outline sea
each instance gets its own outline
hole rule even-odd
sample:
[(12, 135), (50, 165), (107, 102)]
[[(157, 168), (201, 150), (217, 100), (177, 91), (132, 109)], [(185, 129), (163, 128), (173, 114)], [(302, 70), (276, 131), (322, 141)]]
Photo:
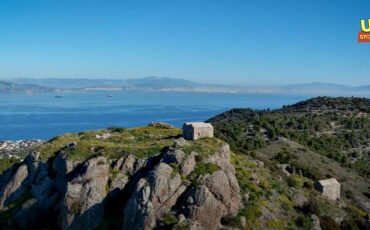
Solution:
[(111, 127), (129, 127), (145, 125), (153, 121), (159, 121), (166, 122), (178, 127), (187, 121), (203, 121), (216, 115), (233, 108), (274, 109), (288, 104), (292, 104), (310, 97), (306, 95), (268, 94), (218, 93), (178, 92), (150, 92), (96, 91), (90, 92), (81, 92), (45, 93), (34, 94), (16, 93), (5, 94), (0, 92), (0, 140), (20, 140), (41, 139), (46, 140), (63, 133)]

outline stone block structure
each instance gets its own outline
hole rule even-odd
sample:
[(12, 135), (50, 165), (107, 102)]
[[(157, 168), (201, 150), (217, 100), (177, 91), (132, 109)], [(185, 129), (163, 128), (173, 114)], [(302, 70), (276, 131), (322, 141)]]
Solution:
[(213, 137), (214, 135), (214, 130), (213, 126), (209, 123), (201, 122), (185, 122), (183, 126), (183, 137), (188, 140), (196, 140), (200, 138), (207, 137)]
[(329, 178), (331, 179), (321, 180), (317, 181), (315, 184), (315, 188), (320, 192), (326, 197), (331, 200), (335, 200), (340, 199), (340, 192), (341, 184), (334, 178)]

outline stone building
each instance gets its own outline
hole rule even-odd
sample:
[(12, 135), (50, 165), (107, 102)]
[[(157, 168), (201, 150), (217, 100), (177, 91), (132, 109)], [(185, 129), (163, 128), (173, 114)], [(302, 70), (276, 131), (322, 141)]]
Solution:
[(340, 190), (341, 184), (334, 178), (329, 178), (331, 179), (321, 180), (317, 181), (315, 184), (315, 188), (320, 192), (326, 197), (331, 200), (335, 200), (340, 199)]
[(212, 125), (210, 123), (200, 122), (185, 122), (183, 126), (183, 136), (185, 139), (192, 140), (196, 140), (200, 138), (207, 137), (213, 137), (214, 133), (214, 129)]

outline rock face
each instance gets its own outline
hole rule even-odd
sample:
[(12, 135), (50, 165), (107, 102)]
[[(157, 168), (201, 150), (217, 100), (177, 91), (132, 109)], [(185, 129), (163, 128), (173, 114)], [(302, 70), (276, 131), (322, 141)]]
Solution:
[(186, 187), (181, 185), (181, 179), (179, 174), (177, 173), (173, 175), (173, 169), (168, 165), (164, 163), (160, 163), (155, 169), (149, 172), (146, 179), (142, 178), (139, 182), (135, 191), (129, 200), (124, 210), (124, 218), (123, 229), (152, 229), (155, 227), (157, 219), (170, 210), (170, 209), (175, 203), (179, 195), (184, 191)]
[(104, 210), (103, 201), (108, 191), (106, 189), (109, 177), (109, 167), (107, 163), (107, 159), (104, 157), (97, 157), (88, 160), (85, 162), (76, 166), (74, 170), (67, 175), (67, 188), (62, 204), (60, 215), (60, 224), (62, 229), (84, 229), (97, 227), (103, 214)]
[[(0, 211), (11, 209), (12, 215), (7, 221), (1, 223), (11, 228), (56, 229), (87, 229), (104, 228), (107, 218), (110, 218), (108, 222), (114, 222), (112, 229), (148, 229), (173, 227), (177, 225), (184, 226), (188, 229), (217, 229), (221, 227), (221, 218), (226, 216), (235, 215), (241, 206), (241, 198), (239, 194), (239, 186), (235, 176), (235, 170), (230, 161), (230, 150), (228, 145), (224, 144), (212, 154), (202, 155), (194, 151), (185, 152), (181, 144), (165, 147), (161, 152), (149, 157), (140, 159), (132, 154), (110, 161), (104, 155), (96, 155), (83, 161), (72, 161), (64, 151), (69, 148), (75, 148), (77, 142), (63, 148), (55, 153), (47, 162), (39, 161), (37, 154), (31, 154), (22, 162), (14, 165), (0, 176)], [(198, 169), (206, 165), (212, 166), (213, 170), (202, 172)], [(170, 217), (174, 220), (169, 223), (165, 221)]]

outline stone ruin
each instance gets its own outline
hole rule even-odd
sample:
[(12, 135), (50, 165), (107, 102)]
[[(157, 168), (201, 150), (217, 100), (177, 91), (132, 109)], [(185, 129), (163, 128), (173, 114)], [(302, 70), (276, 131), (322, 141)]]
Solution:
[(331, 179), (321, 180), (317, 181), (315, 184), (315, 189), (322, 193), (322, 195), (326, 197), (331, 200), (335, 200), (340, 199), (340, 190), (341, 184), (334, 178), (329, 178)]
[(201, 122), (185, 122), (183, 126), (183, 137), (188, 140), (196, 140), (200, 138), (207, 137), (213, 137), (214, 135), (214, 130), (213, 126), (209, 123)]

